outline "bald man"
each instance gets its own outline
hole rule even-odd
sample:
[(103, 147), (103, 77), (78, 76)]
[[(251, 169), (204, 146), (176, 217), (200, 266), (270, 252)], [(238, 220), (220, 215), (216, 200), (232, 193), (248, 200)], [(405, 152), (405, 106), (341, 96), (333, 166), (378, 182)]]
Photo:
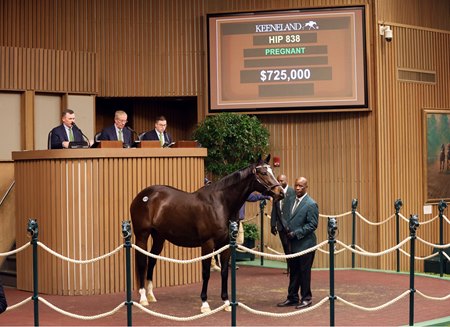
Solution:
[[(291, 253), (298, 253), (313, 247), (317, 244), (317, 239), (315, 232), (318, 226), (318, 222), (319, 212), (317, 203), (307, 194), (308, 182), (304, 176), (296, 179), (294, 187), (296, 197), (287, 198), (283, 207), (283, 218), (288, 222), (286, 226), (290, 249)], [(298, 309), (303, 309), (312, 305), (311, 276), (311, 271), (315, 255), (315, 250), (300, 256), (293, 258), (288, 261), (290, 273), (287, 299), (283, 302), (276, 304), (280, 307), (294, 306)]]

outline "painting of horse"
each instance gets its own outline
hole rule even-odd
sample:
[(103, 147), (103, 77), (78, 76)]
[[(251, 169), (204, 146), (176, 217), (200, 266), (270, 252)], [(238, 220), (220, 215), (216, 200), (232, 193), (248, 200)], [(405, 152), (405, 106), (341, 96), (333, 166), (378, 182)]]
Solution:
[[(148, 237), (152, 237), (151, 253), (159, 255), (163, 249), (166, 240), (180, 247), (201, 247), (202, 256), (222, 247), (230, 243), (229, 230), (229, 221), (237, 221), (239, 210), (250, 194), (255, 191), (272, 196), (275, 202), (283, 198), (283, 190), (275, 177), (269, 164), (270, 154), (265, 160), (259, 159), (249, 166), (228, 175), (218, 181), (204, 186), (195, 192), (189, 193), (168, 186), (156, 185), (145, 188), (133, 199), (130, 208), (133, 230), (137, 246), (147, 251)], [(136, 251), (135, 256), (136, 270), (139, 286), (140, 304), (145, 305), (156, 300), (153, 291), (153, 273), (157, 260)], [(209, 305), (207, 301), (207, 292), (210, 275), (211, 258), (202, 261), (201, 313), (210, 311)], [(220, 254), (221, 268), (221, 299), (228, 304), (228, 271), (230, 250), (228, 249)], [(147, 289), (144, 288), (147, 281)]]

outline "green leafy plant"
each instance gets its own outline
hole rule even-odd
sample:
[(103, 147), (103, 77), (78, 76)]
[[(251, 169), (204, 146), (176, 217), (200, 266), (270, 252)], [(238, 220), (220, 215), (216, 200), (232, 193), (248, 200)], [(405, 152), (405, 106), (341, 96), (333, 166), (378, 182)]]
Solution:
[(205, 121), (202, 121), (194, 132), (193, 137), (204, 147), (208, 149), (208, 155), (205, 161), (205, 167), (207, 171), (217, 178), (222, 177), (247, 166), (254, 162), (259, 155), (265, 155), (269, 148), (269, 132), (256, 117), (243, 114), (227, 113), (220, 113), (220, 114), (206, 117)]
[(244, 235), (244, 239), (251, 240), (258, 240), (260, 236), (258, 225), (257, 225), (253, 223), (243, 223)]

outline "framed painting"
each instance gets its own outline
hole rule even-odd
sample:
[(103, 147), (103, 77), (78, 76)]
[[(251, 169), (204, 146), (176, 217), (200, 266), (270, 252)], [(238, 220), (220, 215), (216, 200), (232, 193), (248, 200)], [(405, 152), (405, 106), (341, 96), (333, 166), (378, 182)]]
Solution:
[(429, 203), (436, 203), (441, 200), (450, 201), (450, 109), (446, 110), (423, 109), (423, 135), (424, 153), (423, 157), (424, 163), (424, 187), (425, 201)]

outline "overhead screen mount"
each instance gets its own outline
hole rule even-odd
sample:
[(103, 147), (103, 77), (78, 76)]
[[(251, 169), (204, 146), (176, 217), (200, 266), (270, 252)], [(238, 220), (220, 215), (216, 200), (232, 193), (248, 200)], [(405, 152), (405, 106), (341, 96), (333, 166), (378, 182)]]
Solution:
[(236, 111), (248, 112), (291, 111), (315, 110), (326, 111), (336, 109), (340, 111), (368, 110), (365, 31), (365, 11), (363, 6), (302, 10), (213, 14), (208, 15), (209, 112)]

